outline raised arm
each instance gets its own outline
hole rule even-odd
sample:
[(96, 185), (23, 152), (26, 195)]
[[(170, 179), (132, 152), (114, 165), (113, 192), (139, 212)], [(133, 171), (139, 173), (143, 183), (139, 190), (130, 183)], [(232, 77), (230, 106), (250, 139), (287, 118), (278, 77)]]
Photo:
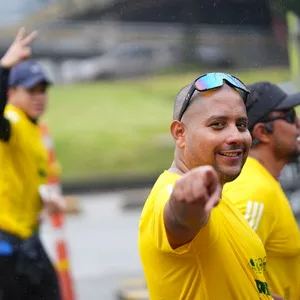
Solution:
[(28, 35), (26, 35), (24, 28), (20, 28), (13, 42), (9, 48), (0, 61), (0, 140), (8, 141), (10, 137), (10, 125), (8, 120), (4, 116), (4, 110), (7, 102), (8, 84), (8, 80), (10, 69), (22, 61), (28, 59), (31, 55), (31, 50), (30, 45), (37, 35), (37, 32), (33, 32)]
[(211, 166), (201, 166), (190, 171), (181, 177), (176, 183), (169, 199), (165, 206), (164, 213), (164, 220), (169, 242), (173, 249), (175, 249), (193, 240), (201, 228), (206, 224), (209, 219), (211, 210), (219, 203), (221, 196), (221, 190), (222, 190), (217, 173)]

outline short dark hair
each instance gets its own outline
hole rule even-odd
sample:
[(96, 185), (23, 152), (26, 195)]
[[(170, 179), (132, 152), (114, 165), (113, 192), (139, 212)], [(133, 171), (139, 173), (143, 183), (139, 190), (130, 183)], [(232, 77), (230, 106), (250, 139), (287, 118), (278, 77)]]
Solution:
[[(178, 120), (181, 109), (184, 101), (192, 84), (188, 84), (181, 89), (176, 96), (174, 104), (173, 113), (173, 120)], [(192, 97), (191, 102), (191, 104), (193, 100), (199, 96), (200, 92), (196, 91), (195, 91)]]

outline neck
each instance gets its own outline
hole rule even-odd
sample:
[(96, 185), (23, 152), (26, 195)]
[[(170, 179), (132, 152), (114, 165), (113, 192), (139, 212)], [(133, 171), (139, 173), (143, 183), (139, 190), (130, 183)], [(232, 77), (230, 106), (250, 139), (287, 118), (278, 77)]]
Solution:
[(269, 172), (277, 181), (279, 177), (282, 170), (286, 164), (287, 162), (284, 160), (276, 158), (272, 152), (268, 149), (261, 148), (259, 149), (254, 148), (250, 150), (249, 157), (251, 157), (255, 159), (266, 168), (268, 172)]
[(190, 170), (183, 164), (184, 163), (180, 161), (176, 161), (176, 158), (172, 163), (169, 169), (168, 170), (169, 172), (177, 174), (182, 175)]
[(176, 147), (174, 155), (174, 159), (168, 171), (172, 173), (173, 173), (177, 174), (182, 175), (185, 173), (187, 173), (190, 169), (187, 165), (184, 159), (182, 159), (182, 155), (181, 154), (178, 150)]
[(27, 116), (31, 122), (37, 125), (38, 123), (38, 119), (30, 118), (32, 117)]
[[(180, 160), (175, 158), (170, 167), (168, 170), (170, 172), (176, 174), (182, 175), (190, 170), (184, 163), (184, 162)], [(225, 180), (224, 182), (220, 176), (220, 183), (222, 187), (223, 187), (225, 183), (228, 183)]]

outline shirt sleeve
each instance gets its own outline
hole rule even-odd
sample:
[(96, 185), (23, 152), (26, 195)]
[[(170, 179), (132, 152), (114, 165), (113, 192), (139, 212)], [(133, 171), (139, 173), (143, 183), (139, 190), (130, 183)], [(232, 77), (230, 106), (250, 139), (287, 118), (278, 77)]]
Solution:
[(166, 204), (170, 197), (172, 190), (172, 185), (169, 185), (161, 191), (158, 195), (153, 207), (153, 212), (150, 219), (151, 236), (157, 249), (163, 252), (171, 254), (180, 255), (194, 255), (196, 251), (194, 245), (197, 244), (197, 247), (207, 247), (215, 241), (217, 237), (218, 227), (217, 217), (214, 212), (218, 209), (214, 209), (207, 224), (202, 228), (193, 240), (180, 247), (173, 249), (170, 244), (168, 239), (164, 219), (164, 208)]
[(276, 221), (276, 215), (272, 212), (274, 205), (272, 202), (275, 198), (271, 190), (266, 187), (258, 185), (253, 182), (253, 184), (246, 183), (246, 184), (231, 182), (233, 183), (225, 184), (223, 191), (223, 195), (231, 201), (238, 209), (248, 222), (251, 228), (257, 233), (264, 245), (265, 245), (274, 228)]

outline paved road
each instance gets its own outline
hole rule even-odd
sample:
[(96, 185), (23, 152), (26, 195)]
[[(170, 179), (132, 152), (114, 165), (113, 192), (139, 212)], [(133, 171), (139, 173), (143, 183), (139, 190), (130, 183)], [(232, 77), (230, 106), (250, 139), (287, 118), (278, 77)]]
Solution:
[[(120, 281), (125, 278), (141, 274), (142, 272), (138, 254), (137, 245), (138, 220), (140, 214), (140, 210), (131, 210), (127, 212), (123, 212), (120, 205), (123, 197), (121, 193), (106, 193), (108, 194), (88, 195), (79, 195), (80, 203), (83, 209), (83, 214), (78, 216), (68, 216), (66, 224), (64, 234), (68, 243), (71, 265), (76, 288), (77, 300), (115, 300), (115, 293)], [(50, 224), (46, 222), (43, 227), (42, 232), (42, 238), (51, 257), (55, 259), (55, 252), (54, 248), (55, 240), (55, 231), (51, 228)]]

